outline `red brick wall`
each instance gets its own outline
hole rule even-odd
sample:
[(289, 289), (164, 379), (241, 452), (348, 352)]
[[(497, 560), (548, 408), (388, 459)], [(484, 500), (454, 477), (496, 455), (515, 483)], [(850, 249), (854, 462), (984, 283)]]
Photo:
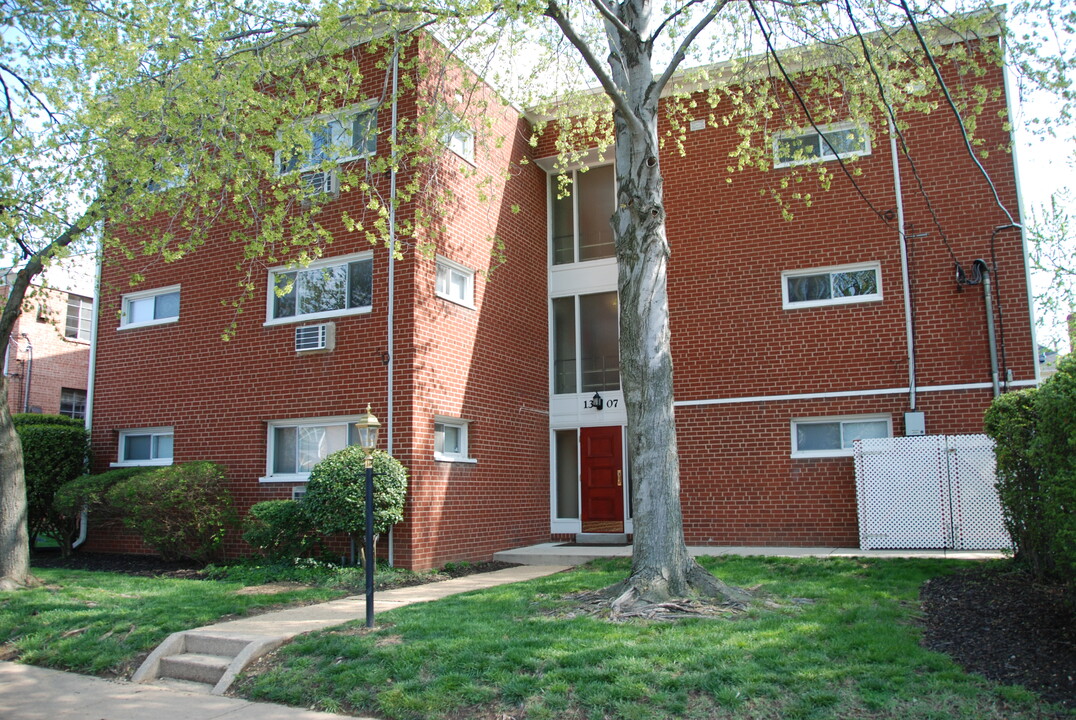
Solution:
[[(490, 126), (481, 130), (475, 169), (446, 153), (434, 190), (452, 189), (453, 200), (438, 211), (445, 233), (406, 239), (436, 241), (437, 253), (477, 270), (475, 311), (434, 296), (435, 261), (408, 244), (395, 264), (395, 341), (387, 340), (388, 252), (375, 248), (373, 313), (337, 318), (337, 347), (332, 353), (297, 356), (292, 348), (293, 324), (263, 327), (267, 277), (261, 270), (254, 296), (237, 316), (220, 303), (234, 294), (240, 249), (225, 240), (229, 227), (193, 256), (170, 265), (150, 261), (106, 268), (106, 281), (121, 288), (132, 269), (146, 274), (144, 289), (182, 283), (181, 313), (177, 324), (117, 331), (118, 293), (104, 299), (100, 326), (94, 440), (99, 464), (114, 460), (119, 429), (163, 425), (175, 427), (175, 461), (213, 459), (228, 465), (240, 510), (260, 500), (289, 496), (290, 486), (257, 482), (266, 471), (266, 424), (269, 420), (356, 414), (368, 404), (386, 420), (388, 370), (380, 358), (390, 353), (394, 372), (393, 452), (412, 472), (404, 522), (393, 531), (395, 562), (414, 569), (489, 557), (495, 550), (549, 539), (548, 322), (545, 177), (534, 165), (512, 165), (527, 154), (528, 127), (483, 87), (475, 95)], [(846, 178), (838, 174), (828, 192), (812, 187), (813, 207), (798, 207), (792, 223), (763, 194), (789, 170), (739, 172), (726, 184), (727, 154), (738, 136), (731, 127), (688, 132), (686, 158), (667, 148), (663, 153), (671, 257), (669, 282), (677, 401), (729, 400), (763, 396), (890, 390), (908, 385), (898, 237), (869, 210)], [(908, 394), (890, 392), (854, 397), (733, 402), (677, 408), (686, 534), (692, 544), (855, 545), (858, 541), (851, 458), (792, 459), (790, 419), (886, 412), (901, 435)], [(909, 234), (930, 233), (909, 241), (919, 386), (938, 386), (989, 382), (981, 286), (957, 290), (951, 257), (930, 219), (906, 160), (901, 162)], [(914, 119), (909, 141), (918, 170), (957, 259), (969, 270), (974, 259), (991, 257), (990, 232), (1004, 220), (963, 149), (949, 115), (939, 112)], [(868, 261), (881, 262), (883, 300), (876, 303), (788, 310), (781, 307), (781, 271)], [(1031, 380), (1034, 372), (1021, 246), (1017, 234), (1005, 231), (995, 242), (1004, 321), (1006, 359), (1017, 380)], [(976, 389), (920, 392), (917, 400), (931, 434), (977, 432), (991, 392)], [(861, 190), (883, 211), (896, 207), (888, 139), (882, 129), (875, 135), (872, 154), (856, 162)], [(469, 420), (471, 464), (433, 461), (433, 419), (436, 414)], [(366, 240), (343, 233), (339, 212), (363, 216), (361, 198), (346, 194), (326, 207), (323, 219), (338, 237), (330, 255), (367, 250)], [(1005, 204), (1016, 207), (1011, 157), (995, 151), (984, 161)], [(1007, 142), (998, 99), (983, 110), (977, 131), (989, 148)], [(137, 549), (119, 536), (90, 531), (90, 549)], [(506, 264), (495, 266), (488, 239), (495, 235), (505, 243)], [(235, 317), (236, 337), (223, 344), (218, 336)], [(400, 111), (413, 118), (418, 106), (409, 98)], [(428, 92), (442, 76), (430, 75), (418, 92)], [(228, 552), (246, 551), (234, 536)], [(1001, 88), (1000, 71), (985, 80)]]
[(47, 291), (31, 288), (32, 294), (27, 301), (29, 308), (22, 313), (16, 322), (8, 349), (8, 404), (13, 413), (23, 412), (26, 402), (27, 371), (31, 355), (21, 334), (26, 333), (32, 348), (32, 367), (30, 371), (30, 388), (29, 407), (38, 408), (44, 414), (58, 414), (60, 409), (60, 396), (63, 388), (86, 391), (90, 348), (89, 342), (66, 338), (65, 333), (68, 294), (60, 291)]

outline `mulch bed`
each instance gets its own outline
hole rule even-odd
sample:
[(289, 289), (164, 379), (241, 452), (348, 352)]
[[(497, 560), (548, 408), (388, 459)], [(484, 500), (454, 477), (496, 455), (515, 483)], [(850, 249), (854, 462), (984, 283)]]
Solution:
[(922, 586), (920, 597), (925, 615), (923, 644), (930, 649), (948, 654), (967, 670), (1001, 683), (1022, 685), (1036, 692), (1046, 701), (1060, 704), (1067, 709), (1076, 709), (1076, 599), (1071, 589), (1035, 583), (1026, 573), (1008, 564), (992, 563), (932, 579)]

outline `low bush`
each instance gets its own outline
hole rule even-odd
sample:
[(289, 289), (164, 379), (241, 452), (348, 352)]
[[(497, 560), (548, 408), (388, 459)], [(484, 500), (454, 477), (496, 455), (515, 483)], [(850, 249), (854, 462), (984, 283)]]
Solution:
[(209, 462), (193, 462), (163, 467), (122, 480), (106, 493), (107, 502), (122, 511), (122, 524), (137, 534), (166, 559), (189, 559), (205, 563), (219, 556), (226, 530), (235, 523), (234, 507), (227, 488), (225, 467)]
[(84, 507), (88, 511), (95, 526), (107, 526), (119, 522), (122, 514), (119, 508), (113, 507), (107, 500), (107, 492), (119, 482), (134, 476), (151, 472), (154, 468), (140, 467), (124, 467), (109, 470), (101, 473), (83, 475), (61, 486), (56, 492), (53, 502), (55, 508), (58, 512), (70, 516), (78, 515)]
[(81, 421), (63, 416), (26, 413), (13, 415), (12, 420), (22, 446), (28, 508), (28, 528), (31, 546), (39, 534), (52, 538), (58, 542), (63, 552), (67, 554), (77, 533), (78, 513), (62, 513), (54, 505), (54, 496), (61, 486), (84, 473), (87, 467), (89, 450), (88, 434)]
[(244, 520), (243, 539), (269, 560), (280, 561), (300, 557), (320, 547), (320, 538), (299, 501), (282, 499), (261, 502), (252, 506)]

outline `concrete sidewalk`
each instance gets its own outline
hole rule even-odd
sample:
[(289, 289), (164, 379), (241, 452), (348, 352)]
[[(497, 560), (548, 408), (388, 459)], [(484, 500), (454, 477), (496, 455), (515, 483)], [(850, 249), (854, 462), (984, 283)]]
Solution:
[(354, 720), (354, 716), (344, 716), (234, 698), (187, 692), (157, 686), (113, 681), (14, 663), (0, 662), (0, 718), (7, 720), (213, 720), (220, 718), (232, 720)]

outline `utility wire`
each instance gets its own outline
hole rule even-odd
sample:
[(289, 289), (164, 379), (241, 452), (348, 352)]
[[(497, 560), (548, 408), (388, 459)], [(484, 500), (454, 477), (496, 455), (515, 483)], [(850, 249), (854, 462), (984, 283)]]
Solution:
[(850, 0), (845, 0), (845, 9), (862, 47), (865, 59), (877, 85), (880, 97), (901, 145), (901, 149), (908, 161), (921, 196), (944, 245), (954, 263), (959, 267), (960, 264), (953, 250), (935, 209), (926, 190), (911, 153), (906, 139), (898, 124), (895, 112), (886, 95), (884, 84), (875, 65), (865, 39), (854, 17)]
[(804, 99), (780, 59), (769, 32), (756, 6), (755, 0), (749, 0), (749, 6), (757, 24), (764, 37), (769, 52), (776, 63), (789, 88), (804, 112), (810, 125), (833, 154), (845, 174), (859, 195), (870, 209), (886, 226), (891, 228), (889, 219), (880, 211), (873, 204), (856, 181), (846, 164), (832, 144), (816, 123)]
[(940, 85), (948, 105), (955, 117), (967, 151), (973, 161), (988, 184), (997, 205), (1007, 217), (1010, 227), (1021, 227), (1001, 201), (995, 185), (972, 148), (961, 114), (954, 102), (933, 55), (930, 50), (908, 5), (906, 0), (900, 0), (900, 4), (920, 45), (924, 52), (934, 74)]

